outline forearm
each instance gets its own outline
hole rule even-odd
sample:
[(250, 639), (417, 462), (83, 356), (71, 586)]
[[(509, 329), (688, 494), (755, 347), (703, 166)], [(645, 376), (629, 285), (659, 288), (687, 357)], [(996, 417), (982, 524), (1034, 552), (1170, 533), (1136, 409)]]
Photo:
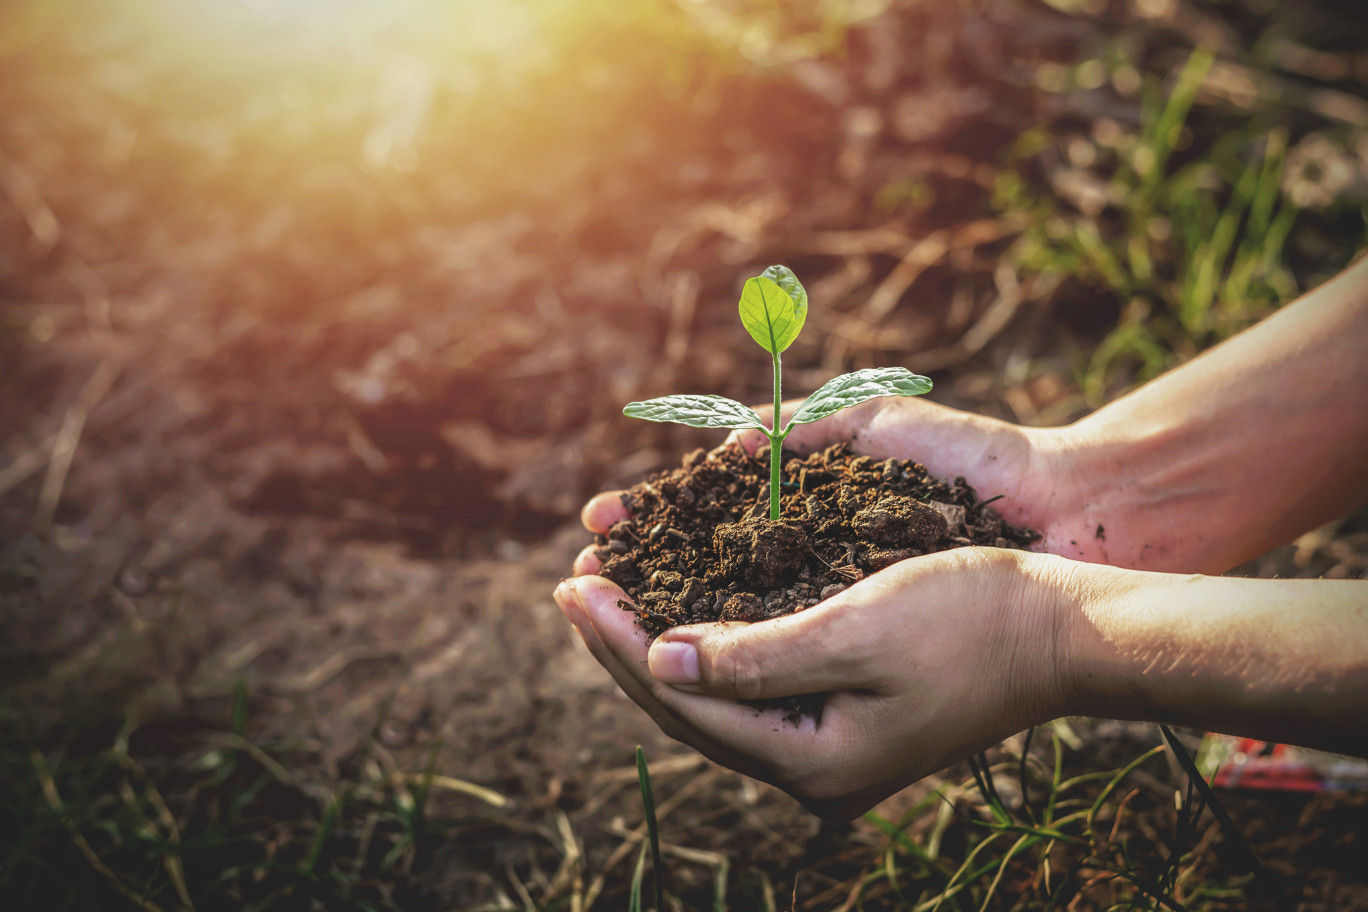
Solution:
[(1126, 567), (1179, 571), (1222, 572), (1368, 501), (1368, 258), (1248, 330), (1066, 429), (1057, 435), (1077, 480), (1074, 511), (1097, 538), (1097, 550), (1105, 562)]
[(1368, 582), (1314, 580), (1259, 580), (1153, 573), (1089, 566), (1076, 572), (1076, 598), (1067, 604), (1064, 626), (1067, 713), (1175, 723), (1209, 730), (1368, 756)]

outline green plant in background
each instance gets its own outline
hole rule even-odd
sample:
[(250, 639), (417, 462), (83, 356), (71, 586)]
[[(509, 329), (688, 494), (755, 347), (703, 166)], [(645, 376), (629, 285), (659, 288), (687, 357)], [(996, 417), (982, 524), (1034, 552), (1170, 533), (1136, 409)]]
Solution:
[[(1138, 381), (1148, 379), (1251, 324), (1297, 293), (1297, 285), (1282, 255), (1298, 209), (1284, 202), (1280, 193), (1288, 135), (1282, 127), (1224, 134), (1197, 151), (1185, 151), (1199, 125), (1189, 118), (1200, 89), (1215, 61), (1211, 51), (1198, 47), (1179, 70), (1167, 96), (1155, 81), (1143, 93), (1140, 129), (1133, 135), (1117, 135), (1098, 155), (1105, 162), (1108, 148), (1116, 155), (1113, 167), (1095, 166), (1092, 206), (1073, 198), (1074, 212), (1060, 202), (1064, 195), (1034, 192), (1019, 171), (1003, 171), (993, 194), (998, 210), (1024, 214), (1027, 228), (1009, 255), (1027, 274), (1079, 277), (1124, 303), (1116, 326), (1098, 343), (1079, 368), (1079, 380), (1088, 402), (1098, 406), (1106, 397), (1117, 366), (1135, 364)], [(1025, 133), (1015, 146), (1013, 160), (1024, 163), (1055, 143), (1044, 128)], [(1186, 152), (1186, 161), (1174, 166), (1177, 152)]]
[(624, 409), (624, 415), (647, 420), (678, 423), (701, 428), (755, 429), (764, 432), (770, 441), (770, 479), (769, 492), (770, 520), (778, 520), (782, 444), (794, 426), (814, 422), (865, 401), (883, 396), (913, 396), (928, 393), (933, 386), (929, 379), (903, 368), (878, 368), (855, 371), (827, 382), (802, 403), (786, 425), (780, 428), (782, 368), (781, 355), (797, 337), (807, 319), (808, 295), (792, 270), (777, 264), (745, 282), (739, 304), (741, 321), (754, 340), (771, 355), (773, 371), (773, 422), (767, 429), (758, 412), (743, 404), (717, 395), (676, 395), (629, 403)]

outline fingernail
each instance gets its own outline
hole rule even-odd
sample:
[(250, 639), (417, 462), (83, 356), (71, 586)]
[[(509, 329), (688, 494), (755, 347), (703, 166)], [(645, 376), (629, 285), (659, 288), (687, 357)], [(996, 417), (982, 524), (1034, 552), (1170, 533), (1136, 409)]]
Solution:
[(657, 680), (669, 684), (692, 684), (700, 682), (699, 657), (696, 649), (691, 643), (658, 641), (652, 645), (648, 654), (648, 666), (651, 673)]
[(575, 621), (574, 613), (576, 597), (572, 583), (569, 579), (560, 581), (553, 593), (553, 597), (558, 607), (567, 618), (573, 622)]

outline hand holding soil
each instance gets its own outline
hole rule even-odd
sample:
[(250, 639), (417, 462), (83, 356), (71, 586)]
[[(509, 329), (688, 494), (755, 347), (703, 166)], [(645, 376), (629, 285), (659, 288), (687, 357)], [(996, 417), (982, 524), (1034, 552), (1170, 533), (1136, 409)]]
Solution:
[[(1368, 604), (1362, 597), (1363, 584), (1355, 581), (1253, 580), (1131, 571), (1011, 550), (963, 547), (897, 563), (806, 611), (757, 624), (713, 623), (670, 629), (653, 642), (618, 603), (623, 593), (601, 577), (584, 577), (561, 584), (555, 597), (595, 657), (667, 733), (725, 765), (780, 786), (820, 816), (843, 819), (858, 815), (900, 788), (1031, 725), (1065, 715), (1094, 715), (1175, 723), (1368, 756)], [(829, 691), (821, 719), (805, 716), (796, 724), (736, 701), (774, 698)]]
[[(1053, 662), (1054, 618), (1047, 593), (1063, 560), (1004, 549), (961, 548), (899, 562), (806, 611), (755, 624), (717, 623), (674, 628), (653, 643), (618, 602), (622, 591), (599, 576), (562, 583), (556, 598), (592, 652), (625, 691), (673, 737), (689, 743), (713, 760), (784, 788), (816, 814), (838, 819), (852, 818), (909, 783), (1061, 712), (1059, 666)], [(736, 701), (777, 698), (829, 691), (819, 724), (810, 714), (795, 721)]]
[[(1008, 523), (1042, 533), (1038, 549), (1093, 560), (1101, 559), (1094, 533), (1068, 505), (1071, 499), (1064, 496), (1073, 476), (1065, 434), (1060, 429), (1024, 427), (938, 405), (924, 399), (878, 398), (811, 424), (795, 426), (785, 446), (799, 454), (813, 453), (833, 444), (848, 442), (853, 452), (876, 460), (916, 458), (932, 476), (949, 479), (963, 474), (984, 498), (1001, 497), (992, 505)], [(581, 514), (587, 528), (601, 535), (627, 515), (619, 491), (607, 491), (593, 498)], [(742, 431), (731, 437), (752, 453), (766, 442), (763, 433)], [(575, 561), (575, 574), (596, 572), (599, 564), (590, 546)], [(782, 411), (786, 420), (799, 403), (787, 402)]]
[[(1122, 569), (1221, 572), (1368, 500), (1362, 454), (1368, 450), (1368, 417), (1361, 398), (1368, 381), (1368, 259), (1246, 332), (1066, 429), (1027, 429), (913, 400), (877, 400), (795, 430), (788, 445), (805, 451), (839, 441), (875, 459), (917, 457), (935, 474), (962, 474), (996, 503), (1004, 519), (1041, 530), (1043, 547), (1080, 560), (1008, 550), (968, 548), (910, 557), (878, 571), (799, 613), (751, 624), (711, 623), (666, 629), (654, 643), (623, 604), (623, 590), (597, 575), (604, 552), (588, 548), (575, 562), (576, 578), (557, 587), (556, 601), (618, 684), (668, 731), (717, 761), (783, 787), (818, 814), (847, 818), (919, 778), (1033, 723), (1072, 713), (1173, 723), (1368, 756), (1368, 604), (1359, 581), (1253, 580)], [(822, 718), (800, 717), (795, 726), (737, 701), (828, 692)], [(603, 535), (628, 514), (619, 494), (592, 499), (583, 512), (586, 527)], [(753, 448), (758, 435), (743, 431), (734, 441)]]

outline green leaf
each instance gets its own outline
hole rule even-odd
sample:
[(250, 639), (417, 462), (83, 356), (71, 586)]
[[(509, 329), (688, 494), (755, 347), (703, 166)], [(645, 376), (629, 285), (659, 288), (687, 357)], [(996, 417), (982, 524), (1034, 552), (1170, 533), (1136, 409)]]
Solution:
[(903, 368), (876, 368), (856, 371), (836, 378), (826, 383), (805, 400), (791, 419), (789, 426), (814, 422), (844, 409), (874, 398), (889, 396), (913, 396), (928, 393), (932, 387), (930, 379)]
[(803, 327), (807, 313), (807, 294), (792, 271), (782, 266), (771, 266), (762, 275), (750, 279), (745, 283), (739, 304), (740, 316), (743, 324), (752, 337), (762, 348), (777, 355), (791, 345)]
[(793, 300), (797, 308), (805, 313), (808, 303), (807, 293), (793, 271), (784, 265), (774, 265), (769, 267), (761, 273), (761, 277), (769, 279), (779, 285)]
[(660, 422), (673, 422), (701, 428), (766, 429), (760, 417), (756, 411), (738, 402), (716, 395), (676, 395), (629, 403), (623, 410), (624, 414), (631, 417)]

